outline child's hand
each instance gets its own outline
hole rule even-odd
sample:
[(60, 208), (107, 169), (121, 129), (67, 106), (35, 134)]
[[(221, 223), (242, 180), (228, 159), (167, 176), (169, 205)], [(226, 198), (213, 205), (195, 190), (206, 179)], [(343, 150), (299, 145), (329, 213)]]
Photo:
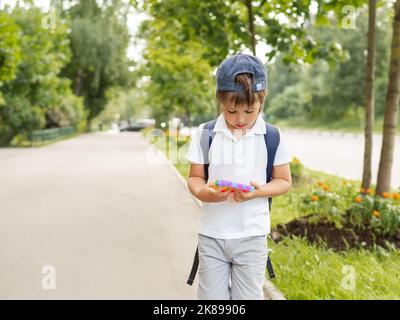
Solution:
[(241, 202), (253, 199), (259, 197), (261, 185), (256, 182), (252, 181), (250, 184), (250, 185), (255, 187), (254, 191), (248, 192), (244, 192), (240, 190), (236, 189), (234, 193), (234, 197), (233, 197), (236, 202)]
[(212, 182), (208, 182), (203, 188), (201, 192), (202, 195), (200, 200), (204, 201), (205, 202), (219, 202), (226, 201), (230, 194), (229, 190), (222, 188), (217, 189), (217, 190), (213, 188), (212, 187), (214, 183)]

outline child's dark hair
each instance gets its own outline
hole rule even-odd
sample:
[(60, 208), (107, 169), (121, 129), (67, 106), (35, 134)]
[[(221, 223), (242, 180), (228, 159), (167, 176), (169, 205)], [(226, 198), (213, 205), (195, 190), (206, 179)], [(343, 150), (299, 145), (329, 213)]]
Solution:
[(234, 107), (246, 105), (248, 109), (252, 107), (257, 99), (261, 104), (260, 111), (262, 110), (263, 104), (267, 94), (267, 90), (265, 90), (254, 92), (252, 89), (253, 80), (252, 78), (252, 74), (248, 73), (242, 73), (235, 76), (235, 83), (241, 84), (245, 90), (244, 92), (232, 91), (226, 91), (216, 90), (216, 97), (220, 105), (229, 105), (233, 103)]

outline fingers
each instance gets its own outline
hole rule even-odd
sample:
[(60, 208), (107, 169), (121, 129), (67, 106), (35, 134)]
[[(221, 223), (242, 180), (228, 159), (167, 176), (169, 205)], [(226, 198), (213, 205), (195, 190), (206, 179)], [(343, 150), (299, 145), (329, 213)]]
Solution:
[(223, 199), (229, 198), (228, 197), (230, 193), (229, 190), (223, 189), (219, 189), (217, 193), (218, 193), (218, 196), (222, 198)]
[(238, 202), (241, 202), (251, 199), (250, 195), (249, 194), (249, 193), (241, 191), (242, 190), (235, 190), (234, 196), (234, 200)]
[[(219, 189), (214, 189), (213, 187), (208, 184), (207, 184), (209, 187), (209, 194), (213, 197), (215, 202), (218, 202), (223, 201), (227, 199), (230, 193), (231, 192), (226, 192), (226, 190), (218, 188)], [(212, 186), (212, 183), (211, 184)]]
[(243, 200), (243, 195), (241, 191), (239, 190), (235, 190), (234, 195), (234, 200), (238, 202), (242, 202), (244, 199)]

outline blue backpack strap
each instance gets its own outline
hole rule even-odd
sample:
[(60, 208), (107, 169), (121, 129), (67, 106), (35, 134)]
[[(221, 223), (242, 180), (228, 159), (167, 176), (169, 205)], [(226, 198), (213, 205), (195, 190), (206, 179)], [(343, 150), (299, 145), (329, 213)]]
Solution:
[[(276, 153), (280, 140), (280, 134), (278, 128), (266, 122), (266, 133), (264, 134), (264, 138), (266, 145), (268, 157), (267, 156), (268, 160), (266, 171), (267, 183), (271, 181), (272, 179), (272, 171)], [(272, 201), (272, 197), (268, 197), (269, 204), (269, 208), (271, 211)]]
[[(275, 158), (276, 153), (280, 140), (280, 134), (278, 128), (266, 122), (266, 132), (264, 135), (264, 139), (266, 144), (268, 161), (267, 165), (266, 172), (267, 183), (272, 180), (272, 175), (273, 165)], [(270, 279), (274, 279), (276, 277), (274, 271), (269, 254), (267, 260), (267, 268)], [(272, 202), (272, 197), (268, 198), (269, 205), (269, 209), (271, 212)]]
[(205, 178), (207, 183), (208, 179), (209, 158), (209, 151), (211, 146), (212, 140), (215, 135), (215, 132), (213, 132), (217, 119), (215, 119), (206, 123), (205, 123), (202, 131), (201, 134), (200, 142), (203, 155), (205, 162), (208, 162), (204, 164)]

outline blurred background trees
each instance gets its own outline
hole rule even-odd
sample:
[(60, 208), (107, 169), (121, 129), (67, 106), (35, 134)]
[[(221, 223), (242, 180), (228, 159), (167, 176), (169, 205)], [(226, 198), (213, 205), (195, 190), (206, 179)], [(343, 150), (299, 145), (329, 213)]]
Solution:
[(113, 86), (124, 85), (128, 83), (128, 71), (129, 63), (126, 53), (129, 42), (129, 37), (127, 25), (127, 7), (119, 0), (100, 3), (94, 0), (80, 1), (68, 9), (62, 11), (63, 15), (69, 20), (70, 30), (68, 37), (73, 58), (63, 67), (63, 74), (72, 81), (72, 87), (75, 95), (83, 97), (87, 115), (86, 120), (89, 128), (92, 121), (104, 109), (107, 102), (106, 95), (107, 90)]
[(126, 10), (127, 6), (120, 1), (109, 2), (101, 4), (93, 0), (88, 1), (54, 1), (55, 10), (50, 12), (54, 15), (47, 22), (46, 13), (35, 5), (35, 1), (20, 1), (14, 6), (5, 6), (0, 13), (0, 145), (8, 145), (16, 135), (26, 135), (33, 130), (68, 126), (73, 126), (79, 133), (90, 128), (91, 121), (105, 109), (107, 102), (107, 91), (115, 86), (128, 87), (134, 85), (129, 68), (131, 64), (126, 55), (129, 39)]
[[(215, 99), (215, 72), (220, 62), (230, 54), (239, 51), (254, 52), (264, 60), (269, 73), (269, 95), (264, 109), (267, 119), (277, 123), (296, 125), (326, 125), (351, 128), (363, 126), (364, 90), (368, 16), (368, 8), (364, 1), (352, 1), (353, 12), (343, 11), (344, 1), (258, 1), (220, 0), (199, 2), (194, 0), (98, 1), (51, 1), (56, 9), (56, 28), (45, 28), (42, 21), (47, 13), (35, 6), (35, 1), (19, 1), (20, 5), (2, 8), (0, 15), (0, 71), (0, 126), (2, 143), (7, 145), (14, 136), (34, 129), (73, 125), (78, 129), (90, 128), (91, 122), (111, 121), (109, 108), (115, 108), (115, 96), (127, 95), (134, 99), (127, 106), (125, 102), (115, 114), (132, 117), (142, 114), (156, 118), (159, 123), (171, 117), (180, 117), (186, 125), (195, 125), (219, 114)], [(377, 1), (375, 96), (375, 115), (377, 124), (382, 124), (388, 76), (393, 2)], [(128, 28), (127, 15), (133, 10), (148, 17), (140, 24), (133, 40)], [(129, 60), (127, 50), (135, 39), (145, 42), (140, 62)]]
[(8, 144), (16, 134), (24, 134), (36, 129), (56, 127), (70, 124), (78, 128), (84, 120), (84, 110), (81, 99), (74, 95), (70, 87), (70, 80), (60, 76), (60, 71), (71, 59), (68, 37), (67, 25), (59, 23), (56, 29), (50, 32), (42, 27), (43, 12), (37, 8), (33, 7), (29, 8), (15, 7), (11, 12), (2, 12), (1, 16), (9, 21), (5, 24), (1, 24), (0, 29), (5, 31), (12, 39), (7, 41), (2, 48), (2, 52), (7, 55), (2, 69), (8, 67), (8, 72), (2, 74), (3, 81), (0, 89), (2, 98), (0, 102), (0, 144)]

